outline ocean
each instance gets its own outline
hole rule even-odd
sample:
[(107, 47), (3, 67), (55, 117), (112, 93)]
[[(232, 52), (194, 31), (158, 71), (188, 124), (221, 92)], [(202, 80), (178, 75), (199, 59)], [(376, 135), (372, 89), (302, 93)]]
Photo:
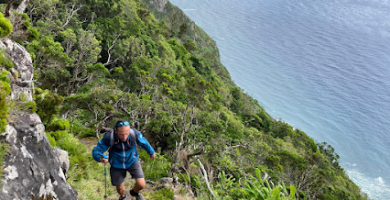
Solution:
[(228, 70), (235, 83), (259, 102), (273, 118), (280, 119), (305, 132), (319, 143), (324, 141), (333, 146), (340, 157), (340, 163), (352, 180), (372, 199), (390, 199), (390, 81), (390, 0), (299, 0), (295, 1), (275, 0), (170, 0), (174, 4), (181, 8), (195, 23), (206, 31), (217, 43), (223, 64)]

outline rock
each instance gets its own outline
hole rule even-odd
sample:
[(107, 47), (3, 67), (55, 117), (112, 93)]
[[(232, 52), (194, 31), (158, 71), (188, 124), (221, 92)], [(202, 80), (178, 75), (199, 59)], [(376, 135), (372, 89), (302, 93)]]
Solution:
[(155, 183), (153, 181), (147, 180), (146, 179), (146, 184), (151, 184), (149, 185), (155, 186)]
[(57, 147), (56, 146), (53, 150), (55, 154), (58, 158), (61, 164), (61, 168), (64, 173), (64, 174), (66, 178), (66, 175), (69, 169), (69, 159), (68, 152), (61, 149)]
[(165, 6), (168, 2), (168, 0), (151, 0), (150, 3), (160, 12), (165, 12)]
[(161, 184), (169, 183), (173, 183), (173, 179), (168, 177), (163, 177), (165, 178), (161, 178), (160, 181)]
[(175, 175), (174, 178), (173, 182), (174, 184), (178, 184), (179, 183), (179, 179), (178, 176)]
[(12, 91), (11, 94), (11, 100), (17, 100), (22, 93), (27, 97), (27, 101), (33, 101), (32, 95), (31, 84), (33, 76), (33, 69), (32, 60), (30, 54), (26, 50), (26, 49), (19, 44), (13, 41), (8, 38), (3, 38), (0, 44), (0, 48), (5, 50), (7, 57), (13, 61), (14, 65), (14, 69), (18, 71), (19, 76), (18, 80), (14, 80), (11, 84)]
[[(67, 158), (67, 153), (59, 149), (57, 149), (55, 154), (49, 143), (45, 133), (45, 128), (37, 114), (28, 111), (15, 114), (6, 127), (6, 132), (0, 134), (0, 141), (4, 141), (7, 145), (7, 155), (5, 155), (2, 168), (4, 173), (1, 177), (0, 200), (51, 199), (77, 200), (77, 193), (66, 181), (65, 174), (69, 168), (69, 162)], [(21, 94), (25, 95), (28, 101), (33, 101), (31, 84), (33, 76), (33, 69), (31, 57), (25, 49), (17, 43), (7, 38), (3, 38), (0, 42), (0, 48), (5, 49), (5, 54), (14, 62), (14, 68), (12, 74), (19, 74), (19, 77), (11, 77), (11, 87), (12, 91), (10, 95), (12, 101), (18, 101)]]
[(61, 163), (58, 158), (54, 153), (45, 135), (42, 138), (37, 127), (32, 127), (27, 123), (22, 120), (12, 126), (7, 125), (6, 130), (8, 131), (0, 135), (0, 140), (3, 139), (9, 144), (9, 155), (6, 155), (3, 165), (4, 169), (2, 179), (1, 179), (3, 187), (0, 191), (0, 200), (19, 199), (30, 199), (33, 195), (35, 200), (41, 197), (46, 198), (50, 196), (54, 199), (63, 199), (70, 200), (77, 199), (77, 193), (66, 181), (63, 170), (61, 167)]

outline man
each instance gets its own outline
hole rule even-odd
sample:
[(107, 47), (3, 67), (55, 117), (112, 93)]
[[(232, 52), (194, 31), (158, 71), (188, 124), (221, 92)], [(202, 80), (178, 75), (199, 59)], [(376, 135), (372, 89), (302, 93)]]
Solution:
[[(111, 132), (105, 134), (103, 137), (94, 148), (92, 152), (93, 158), (98, 162), (105, 163), (109, 162), (111, 165), (110, 170), (111, 182), (113, 186), (116, 186), (116, 189), (120, 196), (119, 200), (123, 200), (126, 199), (124, 184), (124, 182), (127, 172), (131, 173), (132, 178), (136, 180), (136, 182), (132, 190), (130, 190), (130, 195), (136, 197), (136, 200), (143, 200), (144, 198), (140, 192), (145, 186), (144, 174), (138, 159), (138, 152), (136, 148), (136, 144), (139, 144), (142, 148), (146, 150), (152, 160), (155, 160), (155, 152), (147, 140), (142, 135), (142, 133), (135, 129), (130, 129), (130, 123), (125, 120), (119, 120), (114, 127), (113, 138)], [(108, 150), (109, 148), (109, 155), (108, 159), (104, 159), (102, 156), (104, 152)], [(112, 137), (115, 142), (110, 142)], [(129, 131), (133, 131), (132, 135)], [(137, 138), (135, 142), (133, 138)]]

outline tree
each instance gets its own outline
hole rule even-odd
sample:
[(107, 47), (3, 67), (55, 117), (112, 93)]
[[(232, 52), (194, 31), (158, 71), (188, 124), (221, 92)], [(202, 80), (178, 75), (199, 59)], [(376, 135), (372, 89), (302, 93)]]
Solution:
[(48, 90), (43, 90), (40, 88), (35, 88), (33, 97), (37, 105), (37, 113), (40, 117), (42, 121), (45, 125), (49, 124), (56, 116), (58, 116), (62, 102), (64, 101), (63, 97)]
[(183, 45), (186, 49), (188, 52), (192, 52), (192, 51), (196, 50), (196, 45), (194, 41), (187, 39), (184, 43)]
[(72, 78), (69, 82), (67, 89), (67, 94), (74, 92), (86, 83), (85, 81), (89, 79), (89, 75), (87, 69), (87, 65), (96, 63), (101, 50), (100, 45), (99, 47), (99, 42), (91, 31), (86, 31), (82, 29), (79, 29), (78, 32), (77, 44), (77, 48), (73, 51), (70, 54), (74, 62), (69, 66), (72, 74)]
[(38, 40), (35, 40), (29, 44), (28, 43), (27, 49), (30, 53), (33, 60), (33, 64), (37, 75), (35, 78), (39, 80), (38, 81), (42, 88), (46, 89), (50, 89), (56, 91), (62, 86), (70, 80), (71, 76), (71, 72), (68, 70), (67, 65), (74, 61), (67, 56), (69, 55), (65, 53), (63, 48), (59, 42), (55, 42), (52, 36), (48, 36), (44, 36)]
[(179, 37), (182, 38), (187, 32), (188, 25), (185, 23), (184, 23), (180, 25)]
[(112, 117), (116, 116), (118, 111), (118, 103), (123, 94), (121, 91), (114, 88), (111, 88), (107, 85), (103, 86), (98, 86), (91, 88), (88, 92), (80, 94), (68, 96), (65, 100), (68, 112), (72, 110), (74, 111), (78, 109), (82, 109), (88, 111), (94, 117), (89, 118), (87, 121), (94, 125), (95, 132), (97, 138), (100, 138), (99, 133), (100, 135), (100, 129), (104, 123)]

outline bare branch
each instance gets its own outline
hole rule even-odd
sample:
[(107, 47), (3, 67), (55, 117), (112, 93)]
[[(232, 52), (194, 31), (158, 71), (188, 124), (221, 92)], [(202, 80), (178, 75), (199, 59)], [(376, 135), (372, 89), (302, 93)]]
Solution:
[(234, 146), (226, 147), (225, 146), (225, 150), (228, 151), (235, 148), (241, 147), (245, 148), (249, 146), (247, 143), (242, 143)]
[[(195, 196), (192, 190), (191, 185), (191, 179), (189, 178), (188, 179), (188, 185), (186, 182), (186, 186), (192, 196), (195, 197)], [(186, 169), (183, 167), (182, 169), (186, 172), (187, 176), (187, 177), (191, 177), (190, 176), (190, 172)]]
[(80, 5), (80, 7), (76, 8), (75, 9), (76, 4), (74, 3), (72, 3), (71, 6), (72, 6), (70, 10), (66, 9), (67, 17), (66, 21), (63, 25), (62, 27), (65, 27), (70, 21), (75, 13), (80, 10), (83, 6), (84, 5)]
[(10, 15), (9, 10), (11, 9), (12, 5), (13, 4), (15, 0), (11, 0), (7, 5), (5, 11), (5, 17), (9, 17)]
[(114, 46), (115, 44), (115, 43), (120, 36), (120, 35), (119, 33), (113, 41), (111, 45), (111, 46), (108, 47), (108, 57), (107, 62), (102, 65), (106, 66), (110, 64), (114, 63), (120, 58), (116, 58), (114, 61), (110, 62), (111, 56), (111, 52), (110, 52)]
[(112, 130), (114, 129), (107, 127), (103, 127), (99, 129), (106, 132), (114, 131)]
[(24, 12), (28, 5), (29, 1), (30, 0), (23, 0), (19, 5), (17, 9), (16, 8), (16, 12), (20, 13), (24, 13)]
[(174, 121), (173, 116), (174, 116), (171, 110), (171, 116), (170, 114), (171, 118), (171, 122), (175, 132), (178, 134), (179, 134), (179, 131), (177, 130), (176, 123)]
[(202, 150), (199, 151), (191, 154), (187, 154), (187, 160), (191, 158), (193, 156), (204, 154), (203, 153), (205, 149), (203, 145), (202, 147)]
[(99, 132), (99, 128), (101, 124), (105, 122), (105, 121), (113, 116), (113, 114), (111, 113), (106, 113), (105, 117), (96, 125), (95, 126), (95, 130), (96, 136), (99, 140), (100, 139)]
[(253, 118), (247, 121), (245, 121), (242, 123), (248, 127), (249, 126), (249, 122), (256, 120)]
[(206, 182), (207, 187), (214, 199), (216, 198), (216, 197), (213, 192), (210, 186), (208, 179), (207, 173), (203, 165), (199, 159), (198, 160), (199, 164), (201, 169), (203, 173), (203, 177)]

